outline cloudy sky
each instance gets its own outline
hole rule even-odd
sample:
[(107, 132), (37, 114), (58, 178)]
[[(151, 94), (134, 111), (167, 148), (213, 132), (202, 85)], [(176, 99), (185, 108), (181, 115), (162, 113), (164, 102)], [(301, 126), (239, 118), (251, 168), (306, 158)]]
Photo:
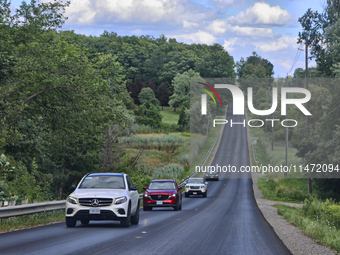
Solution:
[[(301, 29), (298, 19), (310, 8), (322, 12), (326, 0), (267, 0), (263, 1), (249, 0), (71, 0), (71, 4), (66, 13), (68, 20), (64, 26), (63, 30), (73, 30), (77, 33), (98, 36), (105, 30), (115, 32), (119, 35), (150, 35), (156, 38), (163, 34), (168, 38), (176, 38), (178, 42), (209, 44), (220, 43), (234, 58), (235, 62), (247, 57), (255, 51), (262, 57), (267, 59), (274, 64), (274, 77), (284, 77), (288, 73), (292, 74), (297, 67), (304, 67), (304, 52), (297, 53), (300, 45), (296, 44), (296, 40), (298, 33)], [(21, 0), (12, 0), (12, 8), (20, 5)], [(292, 66), (296, 57), (298, 57), (295, 65), (291, 71)], [(310, 66), (314, 65), (314, 61), (310, 61)]]

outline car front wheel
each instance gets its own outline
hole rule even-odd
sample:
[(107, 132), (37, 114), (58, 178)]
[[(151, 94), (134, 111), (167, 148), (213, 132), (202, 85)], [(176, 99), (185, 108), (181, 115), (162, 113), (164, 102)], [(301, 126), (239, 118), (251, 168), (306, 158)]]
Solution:
[(129, 227), (131, 222), (131, 207), (129, 204), (128, 210), (127, 217), (122, 220), (121, 221), (121, 226), (124, 227)]
[(66, 218), (66, 226), (69, 227), (75, 227), (76, 225), (76, 220), (75, 220), (71, 218)]
[(131, 217), (131, 224), (136, 225), (138, 225), (139, 221), (139, 214), (140, 208), (139, 210), (140, 204), (140, 203), (138, 200), (137, 208), (134, 216)]

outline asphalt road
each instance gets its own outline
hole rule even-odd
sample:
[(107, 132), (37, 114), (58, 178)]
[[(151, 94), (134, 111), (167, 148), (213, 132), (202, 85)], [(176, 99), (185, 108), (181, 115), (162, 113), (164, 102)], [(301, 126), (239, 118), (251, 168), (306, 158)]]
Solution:
[[(259, 210), (253, 196), (252, 182), (249, 173), (235, 173), (231, 174), (223, 173), (219, 182), (209, 181), (209, 187), (207, 199), (199, 196), (187, 198), (183, 197), (183, 211), (176, 211), (172, 209), (160, 208), (145, 212), (141, 211), (139, 226), (133, 225), (129, 228), (121, 228), (118, 222), (91, 222), (86, 226), (77, 223), (76, 228), (66, 228), (64, 223), (7, 233), (0, 235), (0, 254), (59, 254), (176, 254), (257, 254), (261, 255), (272, 254), (291, 254), (266, 221)], [(241, 125), (231, 126), (227, 124), (217, 153), (213, 165), (232, 165), (238, 169), (249, 164), (247, 145), (246, 129)], [(232, 107), (229, 107), (228, 115), (233, 121), (242, 122), (245, 116), (232, 116)]]

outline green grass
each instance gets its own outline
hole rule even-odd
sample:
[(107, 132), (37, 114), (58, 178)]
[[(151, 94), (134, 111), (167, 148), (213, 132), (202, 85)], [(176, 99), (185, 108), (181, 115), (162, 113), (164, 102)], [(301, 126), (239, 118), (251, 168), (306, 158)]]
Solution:
[[(278, 208), (278, 214), (281, 215), (291, 222), (296, 226), (300, 227), (305, 234), (312, 237), (316, 240), (322, 243), (339, 252), (340, 252), (340, 231), (331, 221), (320, 218), (310, 217), (306, 212), (310, 206), (308, 201), (306, 201), (303, 208), (299, 208), (282, 205), (273, 205)], [(317, 214), (319, 211), (314, 209), (313, 213)]]
[(291, 202), (298, 203), (302, 203), (308, 196), (308, 186), (307, 179), (295, 178), (258, 178), (258, 187), (262, 193), (264, 198), (275, 201)]
[(178, 110), (177, 108), (175, 113), (174, 108), (170, 107), (163, 107), (163, 111), (161, 111), (162, 117), (163, 115), (162, 122), (165, 123), (172, 123), (176, 124), (178, 123), (179, 115), (179, 108)]
[[(286, 165), (286, 143), (282, 141), (274, 141), (273, 152), (271, 145), (271, 133), (265, 134), (262, 129), (254, 128), (250, 128), (251, 132), (251, 136), (258, 138), (255, 146), (259, 164), (266, 165), (270, 164), (274, 166)], [(296, 165), (297, 166), (302, 164), (302, 159), (296, 156), (297, 149), (289, 146), (288, 151), (288, 164)], [(283, 178), (283, 173), (282, 176)]]
[[(197, 156), (194, 160), (192, 164), (191, 163), (190, 171), (193, 172), (195, 171), (196, 166), (200, 166), (210, 149), (215, 139), (216, 134), (219, 130), (222, 127), (218, 126), (214, 126), (216, 127), (212, 127), (204, 143), (204, 145)], [(207, 161), (206, 164), (208, 161), (207, 159)], [(194, 139), (193, 137), (192, 139)]]
[[(262, 191), (263, 197), (270, 200), (301, 203), (304, 199), (308, 197), (308, 183), (306, 178), (300, 178), (303, 177), (301, 173), (288, 173), (288, 178), (284, 178), (284, 174), (280, 172), (278, 173), (271, 173), (265, 174), (266, 178), (258, 178), (258, 188)], [(268, 166), (277, 166), (286, 165), (286, 144), (281, 141), (274, 141), (273, 151), (271, 145), (271, 134), (266, 135), (262, 129), (251, 128), (251, 136), (258, 138), (255, 147), (259, 165)], [(301, 159), (295, 156), (296, 152), (296, 148), (288, 147), (288, 165), (292, 164), (298, 166), (302, 163)], [(252, 160), (254, 165), (254, 158), (252, 154)], [(253, 151), (252, 147), (250, 144), (251, 152)]]
[(7, 219), (1, 219), (0, 230), (0, 232), (6, 232), (18, 229), (22, 229), (34, 227), (42, 225), (45, 225), (50, 224), (56, 222), (64, 221), (65, 219), (65, 210), (63, 209), (64, 210), (49, 211), (47, 212), (37, 213), (29, 215), (20, 216), (16, 217), (12, 217)]

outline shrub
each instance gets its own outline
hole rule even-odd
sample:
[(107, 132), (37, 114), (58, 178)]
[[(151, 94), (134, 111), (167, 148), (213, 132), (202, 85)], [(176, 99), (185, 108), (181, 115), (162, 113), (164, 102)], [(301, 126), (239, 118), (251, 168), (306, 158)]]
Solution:
[(184, 168), (180, 165), (178, 164), (172, 163), (156, 170), (153, 177), (156, 179), (176, 179), (180, 177), (183, 173), (184, 172)]
[(163, 135), (165, 136), (161, 136), (139, 137), (123, 137), (118, 140), (123, 143), (128, 143), (130, 148), (141, 149), (139, 148), (144, 147), (144, 149), (165, 151), (169, 153), (172, 152), (172, 153), (182, 144), (187, 141), (184, 138), (172, 135)]

